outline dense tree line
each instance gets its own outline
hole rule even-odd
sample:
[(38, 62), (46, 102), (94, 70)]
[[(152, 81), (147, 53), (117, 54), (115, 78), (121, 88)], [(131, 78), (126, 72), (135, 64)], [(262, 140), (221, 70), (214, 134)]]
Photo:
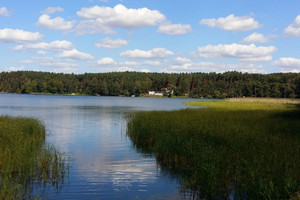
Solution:
[(16, 72), (4, 72), (0, 73), (0, 92), (11, 93), (20, 93), (24, 94), (37, 93), (66, 94), (98, 95), (109, 96), (129, 96), (134, 95), (139, 96), (147, 93), (151, 90), (156, 91), (162, 91), (167, 95), (167, 91), (173, 91), (173, 95), (178, 96), (186, 96), (196, 98), (202, 97), (213, 98), (238, 97), (264, 97), (287, 98), (300, 98), (300, 73), (285, 73), (263, 74), (252, 74), (237, 72), (213, 73), (180, 73), (176, 74), (160, 73), (124, 72), (101, 73), (69, 74), (43, 72), (23, 71), (18, 71)]

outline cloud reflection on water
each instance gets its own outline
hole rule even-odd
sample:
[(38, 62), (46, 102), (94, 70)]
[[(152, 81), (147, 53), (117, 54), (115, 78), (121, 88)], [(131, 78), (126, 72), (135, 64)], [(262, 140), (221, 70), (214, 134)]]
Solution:
[(27, 95), (5, 95), (1, 94), (0, 109), (0, 113), (7, 113), (14, 115), (32, 116), (41, 119), (46, 125), (49, 135), (47, 140), (59, 147), (61, 151), (69, 153), (76, 160), (71, 164), (69, 185), (62, 190), (59, 195), (53, 193), (49, 194), (49, 199), (54, 199), (58, 198), (65, 199), (79, 198), (79, 197), (91, 199), (99, 198), (128, 199), (137, 198), (142, 199), (154, 197), (165, 198), (169, 199), (178, 195), (178, 186), (177, 182), (161, 174), (161, 170), (157, 165), (154, 157), (146, 154), (138, 153), (131, 143), (130, 139), (126, 137), (126, 120), (123, 118), (126, 113), (138, 110), (163, 110), (184, 108), (179, 99), (158, 99), (136, 98), (91, 97), (51, 96)]

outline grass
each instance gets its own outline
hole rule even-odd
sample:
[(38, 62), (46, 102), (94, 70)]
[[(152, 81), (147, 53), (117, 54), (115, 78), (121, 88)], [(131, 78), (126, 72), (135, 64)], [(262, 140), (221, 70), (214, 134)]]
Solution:
[(230, 98), (232, 99), (227, 99), (220, 101), (197, 101), (185, 102), (186, 105), (197, 106), (205, 107), (210, 108), (218, 109), (243, 110), (288, 110), (293, 109), (298, 106), (300, 105), (300, 100), (286, 99), (262, 98)]
[(193, 104), (209, 107), (202, 109), (191, 109), (168, 112), (143, 112), (137, 113), (130, 117), (128, 124), (128, 134), (138, 148), (146, 149), (154, 152), (158, 161), (162, 167), (168, 168), (171, 172), (181, 177), (182, 187), (186, 189), (192, 189), (198, 194), (198, 198), (213, 199), (225, 199), (233, 196), (237, 198), (256, 199), (286, 199), (299, 197), (300, 189), (300, 117), (299, 104), (254, 102), (233, 102), (229, 101), (198, 102)]
[(36, 193), (38, 189), (35, 185), (41, 185), (45, 186), (50, 183), (59, 188), (60, 183), (64, 181), (69, 167), (62, 154), (58, 150), (51, 146), (45, 144), (45, 128), (39, 121), (35, 119), (19, 117), (15, 118), (5, 116), (1, 116), (0, 119), (0, 193), (0, 199), (27, 199), (38, 198), (39, 194)]

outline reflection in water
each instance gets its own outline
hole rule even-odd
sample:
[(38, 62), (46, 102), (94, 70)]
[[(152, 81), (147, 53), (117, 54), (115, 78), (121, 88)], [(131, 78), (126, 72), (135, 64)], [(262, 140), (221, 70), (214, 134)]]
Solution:
[(178, 191), (179, 185), (177, 181), (168, 175), (164, 175), (151, 154), (137, 152), (132, 143), (125, 133), (127, 124), (125, 118), (128, 113), (144, 110), (170, 110), (186, 108), (182, 103), (183, 99), (138, 98), (104, 97), (60, 96), (18, 95), (0, 94), (0, 114), (8, 114), (14, 116), (32, 116), (43, 121), (46, 127), (48, 133), (47, 142), (54, 144), (58, 147), (60, 151), (70, 153), (74, 160), (70, 169), (70, 175), (67, 186), (62, 188), (60, 193), (58, 194), (53, 190), (46, 191), (46, 199), (53, 199), (151, 199), (155, 198), (168, 199), (177, 199), (180, 192)]

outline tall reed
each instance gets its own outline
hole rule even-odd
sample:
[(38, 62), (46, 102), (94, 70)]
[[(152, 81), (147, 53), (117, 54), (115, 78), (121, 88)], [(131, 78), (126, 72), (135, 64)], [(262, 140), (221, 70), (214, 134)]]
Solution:
[(17, 117), (19, 118), (14, 118), (6, 116), (1, 116), (0, 119), (0, 193), (0, 199), (19, 199), (26, 198), (30, 199), (39, 197), (36, 185), (42, 185), (44, 186), (50, 183), (57, 186), (64, 181), (68, 173), (68, 163), (60, 152), (53, 147), (54, 146), (45, 145), (45, 128), (38, 120), (29, 118)]
[(154, 152), (159, 163), (181, 178), (182, 187), (186, 189), (193, 189), (198, 194), (198, 198), (211, 199), (225, 199), (231, 197), (251, 199), (288, 199), (300, 193), (300, 112), (295, 105), (293, 108), (283, 104), (277, 110), (276, 106), (268, 110), (268, 103), (258, 107), (258, 111), (253, 107), (241, 109), (244, 105), (237, 103), (229, 108), (216, 105), (225, 103), (222, 101), (214, 102), (217, 108), (191, 109), (168, 112), (139, 112), (129, 118), (128, 127), (128, 134), (137, 147), (150, 150)]

